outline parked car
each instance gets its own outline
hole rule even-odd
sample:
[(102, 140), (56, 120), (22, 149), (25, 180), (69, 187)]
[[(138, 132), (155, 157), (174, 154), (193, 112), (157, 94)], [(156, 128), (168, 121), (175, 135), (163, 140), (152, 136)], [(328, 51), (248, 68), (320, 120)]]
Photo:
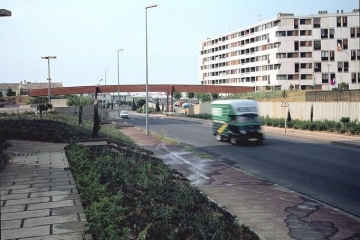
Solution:
[(4, 107), (6, 103), (6, 101), (2, 100), (0, 100), (0, 107)]
[(174, 105), (178, 107), (180, 107), (185, 103), (182, 101), (177, 101), (177, 103), (176, 101)]
[(185, 103), (181, 106), (184, 108), (189, 108), (187, 107), (192, 106), (195, 104), (189, 103)]
[(128, 119), (129, 118), (129, 114), (128, 111), (123, 110), (123, 111), (120, 112), (120, 118)]

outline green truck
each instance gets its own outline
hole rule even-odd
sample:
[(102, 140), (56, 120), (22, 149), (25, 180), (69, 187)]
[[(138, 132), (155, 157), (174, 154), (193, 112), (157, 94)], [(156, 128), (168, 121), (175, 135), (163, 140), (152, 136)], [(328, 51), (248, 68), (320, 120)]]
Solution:
[(260, 144), (261, 144), (264, 138), (262, 128), (261, 129), (262, 122), (258, 116), (258, 103), (253, 100), (247, 100), (221, 100), (213, 101), (211, 105), (212, 107), (212, 121), (213, 125), (212, 130), (218, 141), (222, 141), (227, 140), (235, 145), (240, 142), (251, 141), (255, 141)]

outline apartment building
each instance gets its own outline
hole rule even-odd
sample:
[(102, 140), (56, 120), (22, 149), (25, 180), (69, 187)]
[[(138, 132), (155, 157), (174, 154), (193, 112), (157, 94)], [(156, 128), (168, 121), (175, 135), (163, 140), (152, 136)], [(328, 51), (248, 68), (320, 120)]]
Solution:
[(339, 10), (335, 13), (329, 13), (325, 11), (320, 11), (315, 15), (298, 16), (286, 13), (279, 13), (276, 18), (259, 23), (219, 36), (207, 39), (200, 44), (200, 83), (204, 85), (224, 85), (249, 86), (254, 87), (256, 91), (264, 91), (270, 89), (313, 89), (330, 90), (337, 87), (342, 83), (349, 89), (360, 89), (360, 26), (359, 9), (353, 9), (351, 13)]

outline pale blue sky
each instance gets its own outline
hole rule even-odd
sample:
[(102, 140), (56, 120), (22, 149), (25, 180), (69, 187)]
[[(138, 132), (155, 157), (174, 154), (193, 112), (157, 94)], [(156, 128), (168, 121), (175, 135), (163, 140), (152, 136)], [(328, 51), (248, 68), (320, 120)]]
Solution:
[(148, 10), (149, 78), (149, 84), (199, 84), (199, 47), (201, 41), (259, 22), (274, 18), (279, 12), (292, 13), (299, 15), (315, 14), (320, 10), (327, 10), (332, 13), (342, 9), (347, 13), (359, 7), (359, 0), (176, 0), (28, 0), (1, 0), (0, 7), (12, 11), (12, 17), (0, 17), (0, 83), (17, 83), (23, 80), (34, 82), (47, 82), (47, 61), (40, 58), (44, 56), (57, 56), (56, 60), (51, 60), (51, 77), (53, 82), (63, 82), (64, 86), (80, 86), (95, 85), (105, 78), (105, 70), (107, 69), (106, 85), (117, 85), (117, 49), (126, 49), (120, 55), (120, 84), (145, 84), (145, 6), (155, 2), (158, 6)]

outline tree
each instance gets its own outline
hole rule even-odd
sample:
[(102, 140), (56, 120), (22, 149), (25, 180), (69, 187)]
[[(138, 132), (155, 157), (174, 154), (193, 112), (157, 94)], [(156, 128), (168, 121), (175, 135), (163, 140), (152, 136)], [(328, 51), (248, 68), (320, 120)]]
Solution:
[(194, 93), (192, 92), (187, 92), (186, 95), (186, 97), (190, 99), (194, 98)]
[(159, 100), (157, 97), (156, 102), (156, 112), (160, 112), (160, 109)]
[(15, 96), (16, 94), (16, 92), (12, 91), (12, 90), (10, 87), (7, 89), (6, 96), (10, 97), (11, 96)]
[(144, 104), (145, 105), (146, 104), (146, 100), (144, 99), (138, 99), (137, 102), (137, 108), (142, 108)]
[(211, 94), (207, 93), (195, 93), (195, 96), (199, 101), (204, 102), (211, 101)]
[(220, 98), (219, 97), (219, 94), (217, 93), (211, 93), (211, 96), (213, 100), (216, 99)]
[(92, 136), (93, 138), (97, 138), (98, 137), (98, 133), (101, 127), (100, 125), (101, 117), (99, 116), (98, 109), (98, 104), (94, 104), (94, 118), (93, 129)]
[(182, 96), (182, 93), (180, 92), (173, 92), (173, 96), (175, 99), (176, 100), (180, 100)]
[(134, 98), (131, 106), (131, 110), (134, 111), (137, 109)]
[(341, 82), (339, 85), (340, 90), (346, 90), (347, 86), (348, 85), (344, 82)]

